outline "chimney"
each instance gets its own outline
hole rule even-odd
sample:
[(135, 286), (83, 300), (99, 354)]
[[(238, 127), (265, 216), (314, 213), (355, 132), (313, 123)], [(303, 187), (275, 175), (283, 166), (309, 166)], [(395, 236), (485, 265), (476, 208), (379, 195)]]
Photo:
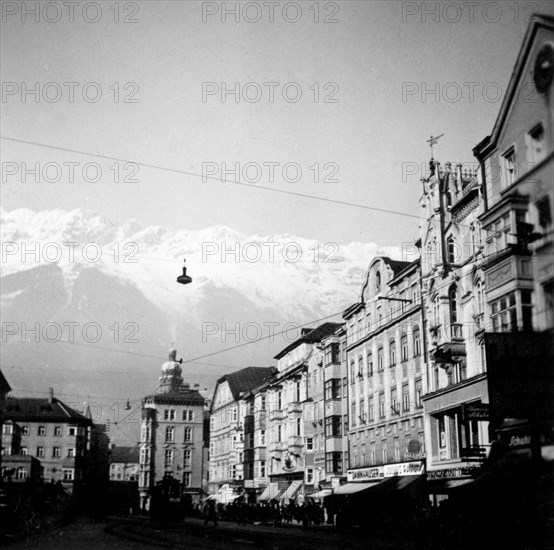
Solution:
[(53, 388), (50, 387), (49, 389), (48, 396), (48, 403), (51, 404), (53, 403), (54, 396), (54, 392)]

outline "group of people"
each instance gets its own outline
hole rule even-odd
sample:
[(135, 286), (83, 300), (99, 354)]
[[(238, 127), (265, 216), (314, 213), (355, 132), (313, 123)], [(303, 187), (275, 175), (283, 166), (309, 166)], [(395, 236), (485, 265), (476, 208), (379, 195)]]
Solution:
[(249, 524), (276, 525), (286, 525), (296, 522), (304, 526), (313, 525), (321, 525), (325, 520), (324, 508), (321, 504), (313, 499), (307, 498), (301, 505), (292, 500), (285, 504), (277, 501), (253, 503), (247, 503), (244, 497), (240, 497), (230, 504), (217, 503), (212, 500), (206, 501), (203, 508), (204, 522), (206, 526), (212, 521), (215, 527), (218, 519), (237, 522), (239, 524)]

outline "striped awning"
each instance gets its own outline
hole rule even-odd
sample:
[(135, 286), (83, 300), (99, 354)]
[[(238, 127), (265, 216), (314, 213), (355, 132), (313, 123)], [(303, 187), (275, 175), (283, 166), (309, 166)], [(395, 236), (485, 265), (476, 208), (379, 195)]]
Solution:
[(304, 482), (301, 480), (296, 480), (291, 482), (289, 486), (284, 490), (278, 498), (278, 500), (283, 501), (293, 499), (302, 486)]
[(269, 484), (258, 498), (258, 501), (268, 501), (273, 500), (279, 498), (280, 493), (282, 493), (287, 487), (286, 482), (270, 482)]

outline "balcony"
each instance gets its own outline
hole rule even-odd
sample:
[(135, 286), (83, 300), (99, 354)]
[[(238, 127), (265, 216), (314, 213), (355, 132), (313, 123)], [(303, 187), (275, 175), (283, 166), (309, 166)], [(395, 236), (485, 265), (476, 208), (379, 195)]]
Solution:
[(288, 414), (301, 413), (303, 412), (303, 408), (301, 403), (299, 402), (289, 402), (287, 406), (287, 410)]
[(279, 452), (284, 450), (284, 443), (280, 441), (275, 441), (277, 442), (272, 442), (270, 443), (268, 448), (269, 452)]
[(295, 435), (293, 436), (289, 436), (288, 440), (288, 444), (289, 448), (294, 449), (292, 450), (302, 449), (304, 444), (302, 436)]
[(269, 420), (272, 421), (280, 421), (284, 419), (286, 415), (284, 411), (275, 409), (270, 411), (269, 416)]
[(452, 341), (463, 341), (463, 327), (462, 323), (451, 323), (450, 326), (450, 337)]

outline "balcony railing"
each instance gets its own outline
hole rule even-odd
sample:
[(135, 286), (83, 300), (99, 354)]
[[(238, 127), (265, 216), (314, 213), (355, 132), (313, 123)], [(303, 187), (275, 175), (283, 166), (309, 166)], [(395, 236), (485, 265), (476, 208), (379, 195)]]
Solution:
[(289, 436), (288, 441), (289, 448), (290, 447), (302, 448), (303, 446), (303, 440), (302, 436), (299, 436), (295, 435), (293, 436)]
[(285, 416), (285, 412), (281, 410), (275, 409), (274, 409), (270, 411), (269, 416), (270, 421), (276, 421), (283, 420)]
[(302, 404), (299, 402), (289, 402), (287, 406), (287, 410), (289, 414), (294, 413), (302, 413), (303, 407), (302, 409)]
[(462, 327), (464, 326), (460, 323), (451, 323), (450, 326), (450, 336), (453, 341), (462, 341), (463, 339), (463, 332)]

